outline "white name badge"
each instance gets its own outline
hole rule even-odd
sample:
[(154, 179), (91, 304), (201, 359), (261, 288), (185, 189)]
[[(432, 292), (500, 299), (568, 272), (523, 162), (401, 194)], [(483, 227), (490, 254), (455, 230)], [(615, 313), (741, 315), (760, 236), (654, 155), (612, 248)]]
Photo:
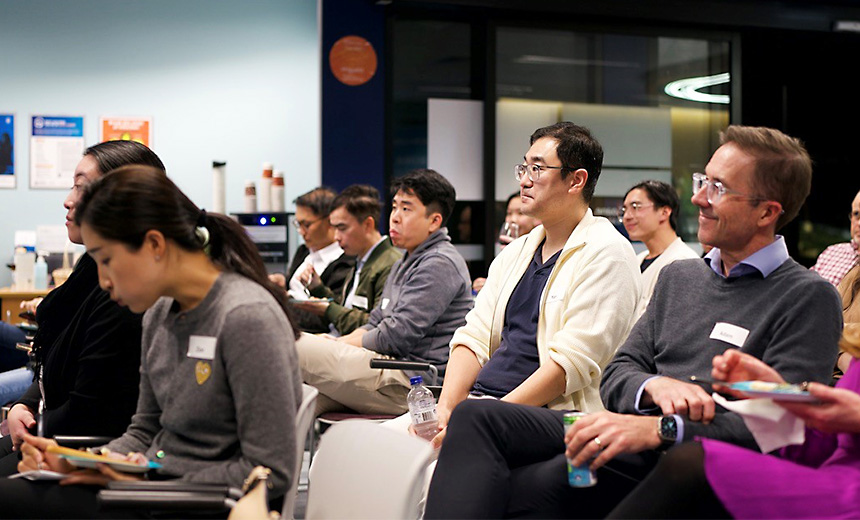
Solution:
[(215, 356), (217, 337), (197, 336), (193, 335), (189, 339), (189, 345), (186, 357), (198, 359), (213, 360)]
[(564, 292), (555, 292), (557, 293), (552, 293), (548, 294), (546, 303), (551, 303), (563, 301), (564, 296)]
[(381, 309), (386, 309), (386, 308), (388, 305), (390, 300), (387, 298), (383, 298), (381, 304)]
[(368, 309), (368, 298), (365, 296), (354, 295), (352, 301), (352, 305), (354, 308), (357, 307), (363, 309)]
[(739, 347), (743, 346), (750, 332), (749, 330), (743, 328), (729, 323), (721, 322), (717, 322), (714, 327), (710, 335), (710, 339), (717, 339)]

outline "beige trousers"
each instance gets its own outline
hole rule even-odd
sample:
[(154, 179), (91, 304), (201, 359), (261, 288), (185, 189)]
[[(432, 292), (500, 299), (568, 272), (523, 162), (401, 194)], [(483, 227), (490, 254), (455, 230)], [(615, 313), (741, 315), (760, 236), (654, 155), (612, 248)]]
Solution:
[(317, 388), (320, 393), (317, 402), (316, 415), (327, 412), (353, 410), (360, 413), (401, 414), (407, 412), (406, 397), (410, 388), (409, 377), (401, 370), (379, 369), (371, 369), (368, 362), (375, 358), (390, 359), (392, 358), (364, 348), (350, 345), (319, 336), (303, 333), (296, 344), (301, 372), (304, 382)]

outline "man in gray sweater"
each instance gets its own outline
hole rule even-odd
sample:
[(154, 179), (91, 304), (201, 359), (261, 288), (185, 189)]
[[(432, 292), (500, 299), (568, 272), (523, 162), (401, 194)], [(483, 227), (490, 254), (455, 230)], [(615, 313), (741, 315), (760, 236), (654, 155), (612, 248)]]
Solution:
[[(689, 383), (689, 376), (710, 377), (712, 357), (734, 347), (764, 360), (790, 382), (830, 380), (842, 325), (840, 300), (832, 286), (791, 259), (777, 230), (796, 216), (811, 188), (811, 160), (800, 142), (773, 129), (731, 126), (721, 134), (721, 144), (702, 173), (693, 174), (693, 202), (699, 209), (699, 241), (714, 246), (705, 259), (680, 260), (662, 270), (648, 308), (603, 374), (600, 394), (608, 411), (581, 417), (564, 435), (561, 412), (501, 403), (464, 403), (454, 411), (429, 493), (426, 517), (474, 518), (510, 516), (603, 518), (655, 464), (659, 450), (700, 436), (756, 448), (756, 442), (740, 416), (716, 405), (708, 389)], [(570, 487), (564, 476), (567, 457), (576, 465), (588, 464), (597, 471), (598, 484), (590, 488)], [(458, 499), (457, 490), (468, 486), (470, 492)]]
[(393, 198), (389, 235), (394, 245), (405, 250), (405, 256), (393, 265), (383, 290), (381, 303), (370, 314), (367, 324), (336, 340), (304, 334), (297, 343), (301, 370), (305, 382), (320, 390), (316, 413), (346, 409), (367, 413), (402, 413), (406, 411), (406, 396), (410, 387), (408, 375), (401, 371), (370, 369), (369, 360), (376, 358), (393, 358), (432, 363), (442, 375), (448, 360), (449, 343), (455, 330), (465, 323), (465, 315), (473, 306), (470, 277), (465, 261), (451, 243), (445, 225), (453, 209), (456, 194), (452, 185), (434, 170), (416, 170), (394, 180), (392, 187)]

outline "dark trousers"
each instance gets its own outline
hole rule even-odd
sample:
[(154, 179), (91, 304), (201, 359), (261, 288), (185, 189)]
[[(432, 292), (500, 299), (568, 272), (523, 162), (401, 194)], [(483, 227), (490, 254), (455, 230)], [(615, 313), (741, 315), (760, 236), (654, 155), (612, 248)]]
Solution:
[(656, 464), (658, 453), (650, 452), (617, 458), (597, 471), (598, 485), (587, 488), (572, 488), (568, 485), (566, 461), (564, 452), (562, 412), (489, 400), (465, 400), (453, 412), (429, 492), (425, 518), (503, 518), (507, 517), (558, 518), (602, 518), (614, 508)]
[(0, 479), (4, 478), (17, 472), (17, 466), (20, 459), (20, 451), (12, 451), (12, 443), (11, 436), (6, 436), (0, 439)]
[(609, 514), (608, 518), (619, 519), (653, 518), (672, 519), (719, 519), (731, 517), (711, 488), (704, 471), (704, 450), (699, 442), (688, 442), (672, 449), (668, 453), (636, 489), (632, 492)]

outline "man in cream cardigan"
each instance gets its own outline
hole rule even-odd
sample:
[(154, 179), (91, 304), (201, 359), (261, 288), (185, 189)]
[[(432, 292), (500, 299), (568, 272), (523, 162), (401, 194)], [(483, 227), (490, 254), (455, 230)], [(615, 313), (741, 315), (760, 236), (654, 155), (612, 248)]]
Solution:
[(633, 248), (607, 219), (594, 216), (588, 206), (601, 170), (603, 155), (602, 147), (586, 128), (566, 122), (539, 129), (530, 137), (531, 147), (514, 171), (520, 183), (524, 213), (540, 220), (543, 224), (507, 246), (492, 263), (486, 282), (464, 324), (453, 336), (448, 367), (437, 409), (441, 431), (433, 443), (441, 445), (453, 407), (468, 397), (491, 397), (511, 402), (559, 409), (602, 410), (598, 387), (604, 367), (627, 336), (635, 320), (640, 292), (640, 275)]

